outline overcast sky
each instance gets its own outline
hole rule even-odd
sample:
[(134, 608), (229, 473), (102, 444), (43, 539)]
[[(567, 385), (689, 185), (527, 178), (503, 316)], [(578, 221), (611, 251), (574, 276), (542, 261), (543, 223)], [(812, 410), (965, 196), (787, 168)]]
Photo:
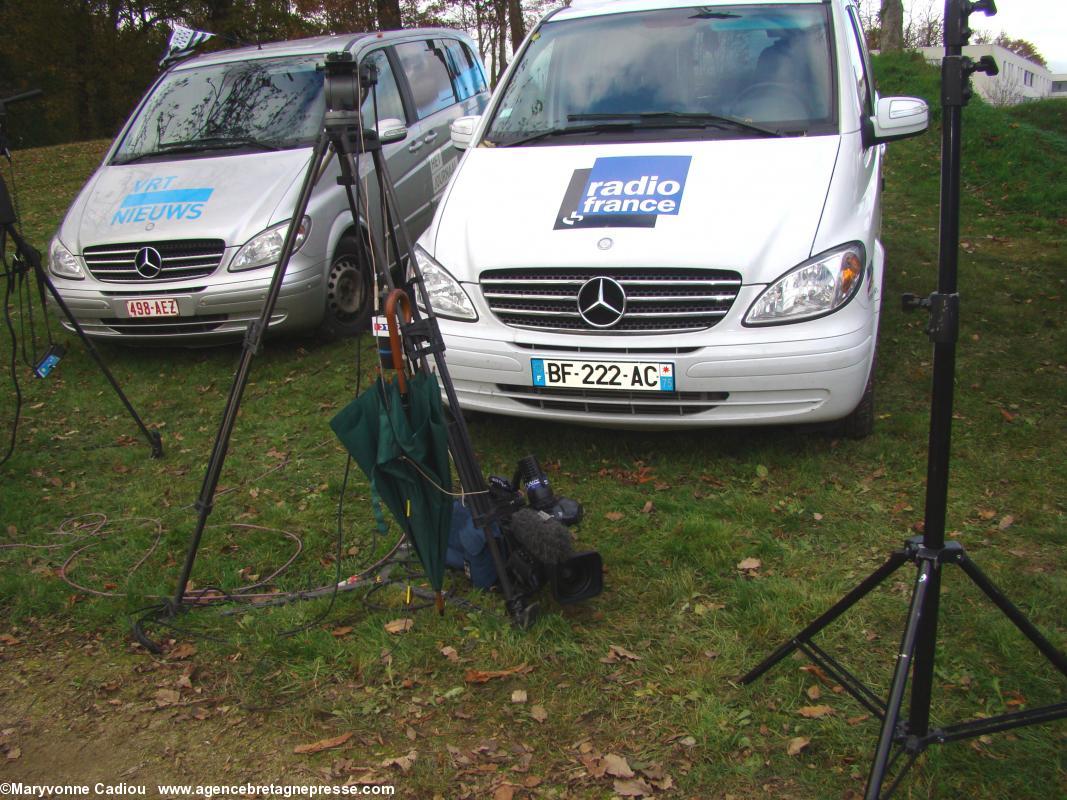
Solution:
[[(1024, 39), (1034, 44), (1047, 61), (1051, 71), (1055, 73), (1067, 73), (1067, 0), (996, 0), (997, 14), (991, 18), (976, 12), (971, 17), (971, 27), (978, 31), (1003, 32), (1014, 38)], [(944, 9), (944, 0), (906, 0), (907, 4), (924, 9), (932, 3), (937, 9)]]

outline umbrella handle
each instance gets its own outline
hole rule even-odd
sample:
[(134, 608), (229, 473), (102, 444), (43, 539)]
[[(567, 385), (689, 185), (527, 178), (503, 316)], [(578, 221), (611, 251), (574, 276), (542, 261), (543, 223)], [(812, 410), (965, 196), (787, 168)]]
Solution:
[(403, 352), (396, 320), (396, 307), (399, 302), (402, 307), (405, 324), (412, 322), (411, 301), (406, 292), (398, 288), (389, 293), (385, 302), (385, 314), (387, 321), (390, 347), (394, 369), (397, 374), (398, 387), (401, 395), (407, 395), (407, 386), (403, 362)]

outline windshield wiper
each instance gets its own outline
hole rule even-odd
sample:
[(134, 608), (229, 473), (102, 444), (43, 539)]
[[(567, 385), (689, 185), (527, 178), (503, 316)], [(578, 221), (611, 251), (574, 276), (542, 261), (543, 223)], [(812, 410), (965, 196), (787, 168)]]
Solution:
[[(606, 115), (604, 121), (599, 121), (594, 124), (573, 125), (564, 127), (558, 127), (536, 132), (512, 141), (500, 142), (492, 142), (496, 147), (513, 147), (552, 137), (584, 133), (597, 133), (625, 129), (634, 129), (635, 123), (630, 120), (618, 120), (617, 115)], [(613, 122), (608, 120), (617, 120)]]
[(758, 133), (765, 136), (780, 137), (785, 135), (782, 130), (770, 128), (732, 117), (700, 112), (686, 112), (661, 111), (657, 112), (586, 114), (568, 114), (568, 121), (580, 121), (629, 120), (632, 124), (650, 127), (726, 127), (742, 131)]
[(212, 150), (233, 149), (243, 147), (251, 147), (266, 151), (276, 151), (282, 148), (277, 142), (249, 137), (205, 137), (179, 142), (161, 143), (157, 149), (129, 156), (115, 161), (116, 164), (129, 164), (149, 157), (179, 153), (207, 152)]

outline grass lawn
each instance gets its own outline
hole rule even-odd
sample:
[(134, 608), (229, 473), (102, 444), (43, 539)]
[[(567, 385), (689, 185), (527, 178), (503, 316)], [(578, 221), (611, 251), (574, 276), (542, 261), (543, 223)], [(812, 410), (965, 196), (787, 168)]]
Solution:
[[(586, 505), (578, 540), (604, 554), (606, 589), (595, 601), (550, 612), (526, 633), (510, 627), (497, 597), (466, 594), (478, 607), (451, 608), (445, 616), (402, 607), (400, 588), (227, 615), (201, 608), (177, 621), (181, 630), (153, 629), (169, 652), (151, 657), (129, 636), (129, 615), (171, 591), (196, 517), (193, 507), (239, 354), (237, 346), (190, 350), (101, 346), (104, 356), (140, 413), (163, 433), (166, 458), (153, 461), (133, 424), (76, 339), (51, 327), (69, 353), (48, 380), (35, 380), (18, 357), (23, 403), (14, 456), (0, 468), (0, 744), (0, 781), (131, 783), (155, 791), (156, 782), (317, 784), (377, 780), (412, 798), (599, 798), (637, 795), (694, 798), (848, 798), (861, 796), (879, 724), (803, 660), (789, 659), (752, 688), (733, 681), (883, 561), (922, 524), (931, 364), (925, 314), (904, 314), (897, 299), (905, 290), (924, 295), (936, 288), (939, 130), (888, 149), (884, 233), (889, 265), (878, 367), (877, 431), (860, 442), (789, 428), (726, 429), (652, 435), (479, 417), (470, 430), (486, 473), (510, 475), (519, 456), (536, 452), (557, 490)], [(1060, 106), (1007, 113), (975, 102), (965, 110), (961, 325), (947, 529), (1058, 647), (1067, 647), (1067, 336), (1064, 331), (1067, 125)], [(345, 497), (340, 567), (335, 533), (346, 458), (327, 422), (372, 376), (372, 345), (307, 338), (269, 342), (254, 368), (193, 582), (226, 590), (258, 581), (284, 591), (318, 586), (354, 572), (382, 551), (362, 475), (351, 477)], [(1067, 685), (959, 573), (945, 571), (934, 719), (945, 723), (1060, 701)], [(906, 780), (899, 797), (1047, 798), (1067, 795), (1067, 725), (1063, 721), (931, 749)], [(823, 635), (821, 645), (885, 695), (914, 573), (908, 568)], [(15, 153), (21, 206), (27, 236), (42, 248), (107, 143), (93, 142)], [(922, 93), (937, 102), (936, 73), (907, 60), (881, 60), (882, 94)], [(0, 392), (0, 436), (6, 444), (14, 409), (14, 391)], [(331, 739), (329, 749), (299, 754), (294, 747)], [(389, 633), (388, 622), (413, 619), (407, 632)], [(6, 363), (12, 339), (4, 328), (0, 344)], [(478, 671), (510, 672), (482, 683)]]

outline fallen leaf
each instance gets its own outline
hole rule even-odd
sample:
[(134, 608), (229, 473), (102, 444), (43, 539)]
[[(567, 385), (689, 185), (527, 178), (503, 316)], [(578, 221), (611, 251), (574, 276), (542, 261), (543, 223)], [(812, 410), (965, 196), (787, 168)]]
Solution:
[(603, 759), (594, 756), (590, 754), (582, 754), (579, 759), (585, 767), (590, 777), (597, 778), (603, 777), (606, 771), (606, 765)]
[(599, 660), (602, 663), (616, 663), (622, 660), (636, 661), (640, 661), (640, 656), (619, 645), (611, 644), (609, 648), (608, 654)]
[(608, 512), (603, 516), (610, 521), (618, 521), (624, 519), (624, 514), (620, 512)]
[(353, 626), (342, 626), (332, 630), (331, 633), (334, 637), (339, 638), (346, 636), (353, 631)]
[(612, 785), (616, 794), (623, 797), (641, 797), (653, 795), (653, 790), (651, 786), (643, 780), (639, 778), (632, 778), (634, 779), (620, 780), (616, 779)]
[(8, 749), (6, 756), (7, 760), (11, 761), (19, 759), (21, 755), (21, 747), (15, 746)]
[(1011, 515), (1004, 515), (998, 524), (998, 529), (1002, 531), (1007, 529), (1013, 525), (1014, 521), (1014, 517)]
[(9, 646), (14, 646), (20, 644), (19, 640), (15, 637), (11, 635), (7, 634), (0, 634), (0, 643)]
[(154, 697), (157, 707), (162, 708), (174, 705), (180, 702), (180, 691), (171, 689), (161, 689), (156, 692)]
[(527, 691), (522, 689), (517, 689), (512, 692), (511, 698), (511, 702), (519, 704), (526, 703), (528, 698)]
[(493, 800), (512, 800), (514, 796), (515, 788), (514, 786), (505, 783), (500, 785), (493, 794)]
[(353, 733), (349, 732), (335, 737), (321, 740), (307, 744), (295, 746), (293, 750), (294, 754), (311, 754), (335, 748), (345, 744), (352, 737)]
[(989, 520), (993, 519), (996, 515), (996, 511), (991, 509), (980, 509), (978, 512), (979, 517), (984, 520)]
[(753, 572), (759, 570), (761, 566), (761, 560), (753, 557), (749, 557), (744, 559), (736, 565), (737, 569), (743, 572)]
[(852, 717), (846, 719), (846, 723), (851, 726), (857, 725), (869, 719), (870, 717), (869, 713), (856, 716)]
[(1013, 422), (1016, 416), (1016, 415), (1002, 408), (998, 408), (1004, 420), (1009, 423)]
[(651, 514), (654, 510), (654, 503), (650, 500), (644, 504), (641, 513), (646, 514)]
[(815, 705), (811, 706), (805, 706), (798, 709), (798, 713), (803, 717), (811, 719), (824, 717), (833, 713), (833, 709), (828, 705)]
[(624, 757), (613, 753), (609, 753), (603, 757), (606, 773), (615, 777), (622, 778), (632, 778), (635, 774)]
[(548, 718), (547, 712), (543, 705), (531, 705), (530, 712), (530, 716), (536, 721), (543, 724)]
[(466, 683), (484, 683), (490, 680), (501, 678), (516, 674), (520, 674), (533, 671), (525, 662), (515, 667), (501, 670), (486, 670), (468, 669), (463, 677)]
[(388, 633), (395, 634), (403, 633), (411, 629), (414, 625), (414, 620), (410, 618), (399, 618), (384, 624), (384, 628)]
[(190, 643), (182, 643), (173, 648), (168, 654), (167, 656), (169, 660), (181, 660), (186, 659), (196, 654), (197, 648)]
[(389, 767), (396, 766), (404, 772), (409, 771), (417, 759), (417, 750), (412, 750), (404, 756), (383, 760), (379, 766)]
[(806, 695), (810, 700), (815, 701), (821, 698), (821, 690), (817, 684), (813, 684), (805, 690)]
[(458, 653), (454, 647), (450, 646), (446, 646), (440, 649), (440, 654), (453, 663), (458, 663), (460, 659)]
[(807, 748), (810, 743), (810, 739), (803, 737), (795, 737), (790, 740), (787, 746), (787, 754), (791, 756), (799, 755), (803, 750)]

